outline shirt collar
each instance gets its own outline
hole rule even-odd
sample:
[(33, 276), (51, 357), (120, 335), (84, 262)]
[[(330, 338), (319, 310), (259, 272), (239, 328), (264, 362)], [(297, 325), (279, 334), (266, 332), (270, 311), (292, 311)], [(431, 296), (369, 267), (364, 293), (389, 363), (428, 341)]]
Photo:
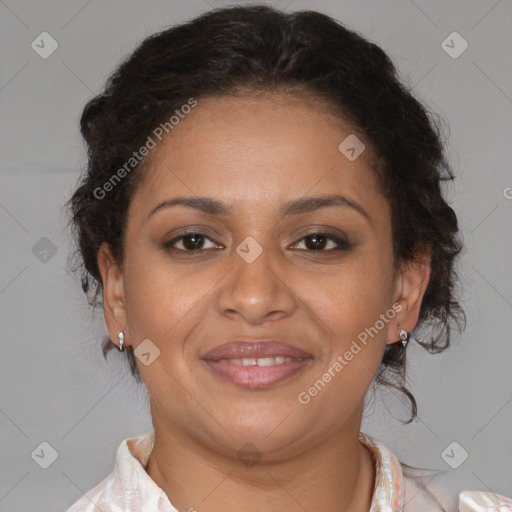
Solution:
[(405, 497), (404, 492), (404, 484), (403, 475), (400, 462), (394, 454), (380, 441), (376, 438), (366, 433), (359, 432), (359, 440), (371, 451), (375, 466), (375, 481), (374, 492), (369, 512), (400, 512), (403, 510)]
[(179, 512), (172, 505), (164, 491), (154, 482), (145, 469), (154, 445), (154, 431), (150, 431), (137, 436), (124, 440), (118, 448), (114, 472), (114, 476), (119, 479), (123, 495), (123, 499), (120, 504), (124, 510), (146, 512)]
[[(122, 491), (120, 506), (127, 510), (139, 510), (143, 512), (178, 512), (176, 508), (171, 504), (166, 494), (151, 478), (145, 470), (149, 457), (154, 445), (154, 431), (150, 431), (140, 435), (124, 440), (118, 448), (114, 472), (114, 476), (119, 479)], [(374, 492), (369, 512), (402, 512), (404, 504), (404, 486), (402, 470), (399, 461), (387, 447), (377, 439), (365, 433), (359, 432), (359, 441), (366, 446), (372, 455), (376, 470)]]

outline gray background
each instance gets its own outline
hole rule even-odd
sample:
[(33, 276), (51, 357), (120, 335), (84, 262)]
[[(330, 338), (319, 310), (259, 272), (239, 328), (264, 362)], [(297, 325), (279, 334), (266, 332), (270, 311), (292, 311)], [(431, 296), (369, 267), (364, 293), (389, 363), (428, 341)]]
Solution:
[[(1, 363), (1, 452), (0, 511), (63, 511), (113, 470), (115, 452), (123, 439), (152, 429), (145, 389), (136, 389), (118, 353), (113, 353), (105, 364), (100, 353), (100, 336), (106, 332), (101, 312), (93, 321), (76, 278), (67, 272), (67, 255), (71, 246), (61, 207), (70, 196), (86, 157), (78, 129), (78, 119), (85, 102), (100, 90), (108, 74), (139, 40), (164, 27), (177, 23), (226, 2), (207, 1), (22, 1), (0, 0), (1, 68), (0, 89), (2, 141), (1, 154), (0, 220), (2, 232), (0, 277)], [(274, 5), (291, 10), (314, 8), (335, 17), (382, 46), (397, 64), (403, 80), (449, 123), (449, 157), (459, 177), (448, 195), (459, 217), (466, 246), (460, 267), (463, 299), (468, 317), (467, 331), (443, 354), (430, 355), (412, 341), (409, 346), (409, 388), (418, 400), (419, 419), (405, 427), (396, 418), (408, 418), (407, 402), (396, 393), (379, 392), (365, 415), (362, 430), (378, 437), (402, 460), (412, 465), (448, 470), (430, 482), (449, 510), (456, 510), (457, 494), (464, 489), (492, 491), (512, 497), (512, 342), (509, 324), (512, 313), (512, 281), (510, 274), (512, 199), (511, 146), (512, 104), (512, 4), (508, 1), (311, 1), (273, 1)], [(30, 46), (43, 30), (50, 33), (60, 46), (48, 59), (42, 59)], [(454, 59), (443, 50), (440, 43), (455, 30), (470, 44), (465, 53)], [(440, 454), (455, 440), (470, 454), (456, 470), (449, 467)], [(31, 455), (46, 440), (59, 456), (46, 470), (40, 467)], [(41, 253), (41, 247), (53, 246), (56, 253)]]

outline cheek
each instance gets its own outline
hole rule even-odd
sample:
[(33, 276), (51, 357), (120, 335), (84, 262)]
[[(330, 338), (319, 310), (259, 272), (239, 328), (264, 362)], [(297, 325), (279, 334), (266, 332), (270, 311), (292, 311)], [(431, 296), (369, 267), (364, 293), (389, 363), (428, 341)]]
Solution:
[(126, 258), (125, 273), (125, 288), (129, 306), (127, 314), (131, 331), (135, 338), (134, 343), (145, 338), (155, 339), (156, 343), (176, 337), (185, 324), (191, 321), (201, 306), (209, 297), (207, 292), (211, 287), (204, 273), (186, 271), (165, 261), (161, 256), (151, 257), (150, 253), (142, 254), (142, 251), (132, 251), (130, 259)]
[(380, 266), (361, 258), (346, 265), (339, 265), (334, 273), (328, 276), (310, 278), (303, 276), (303, 282), (308, 284), (303, 286), (303, 290), (307, 288), (307, 296), (313, 297), (312, 306), (319, 316), (327, 323), (331, 330), (342, 338), (353, 336), (366, 327), (373, 325), (386, 306), (386, 302), (389, 292), (385, 274)]
[(362, 259), (340, 267), (337, 272), (321, 282), (310, 280), (309, 297), (315, 297), (311, 304), (319, 325), (328, 338), (328, 343), (323, 342), (328, 349), (329, 354), (322, 366), (323, 375), (319, 375), (320, 379), (329, 381), (328, 385), (332, 391), (334, 401), (337, 392), (344, 394), (348, 391), (358, 396), (366, 385), (370, 383), (381, 362), (385, 344), (387, 323), (381, 320), (381, 315), (389, 309), (387, 301), (389, 293), (386, 275), (376, 259), (368, 260)]

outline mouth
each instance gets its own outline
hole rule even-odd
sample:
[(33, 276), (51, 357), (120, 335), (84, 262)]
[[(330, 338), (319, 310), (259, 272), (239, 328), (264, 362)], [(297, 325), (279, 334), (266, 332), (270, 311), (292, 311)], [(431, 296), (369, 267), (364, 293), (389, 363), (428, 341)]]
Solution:
[(219, 377), (241, 387), (252, 389), (262, 389), (271, 387), (296, 375), (312, 363), (313, 356), (294, 346), (274, 340), (258, 341), (238, 341), (222, 344), (206, 354), (202, 359), (211, 370)]

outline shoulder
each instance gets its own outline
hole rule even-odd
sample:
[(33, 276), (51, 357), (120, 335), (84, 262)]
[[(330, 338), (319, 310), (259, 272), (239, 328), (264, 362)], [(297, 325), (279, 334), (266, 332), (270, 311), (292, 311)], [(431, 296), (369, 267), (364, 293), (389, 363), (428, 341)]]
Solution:
[(432, 490), (428, 488), (428, 482), (432, 477), (429, 478), (425, 476), (413, 475), (406, 471), (405, 470), (403, 475), (404, 491), (404, 507), (403, 512), (446, 512), (447, 510), (434, 494)]
[(152, 486), (156, 486), (143, 469), (153, 445), (153, 432), (148, 432), (135, 437), (124, 439), (118, 447), (113, 471), (99, 483), (85, 494), (69, 508), (64, 512), (94, 512), (136, 510), (142, 497), (148, 492), (152, 490)]
[(435, 486), (430, 482), (443, 471), (416, 468), (400, 463), (403, 471), (404, 493), (405, 500), (403, 512), (446, 512), (454, 510), (458, 512), (471, 512), (512, 511), (512, 499), (496, 493), (472, 490), (464, 490), (458, 493), (451, 492), (439, 485)]
[(360, 433), (360, 440), (371, 451), (375, 464), (375, 485), (371, 511), (388, 510), (407, 512), (445, 512), (445, 510), (425, 485), (436, 475), (435, 471), (414, 468), (402, 463), (386, 445), (378, 439), (365, 433)]
[(360, 439), (370, 450), (374, 459), (376, 471), (375, 491), (371, 510), (399, 510), (403, 512), (486, 512), (490, 510), (503, 511), (507, 510), (512, 512), (512, 499), (496, 493), (472, 490), (464, 490), (459, 493), (447, 488), (446, 481), (436, 478), (446, 472), (442, 470), (413, 467), (399, 460), (387, 446), (378, 439), (368, 434), (360, 432)]
[(122, 492), (119, 487), (119, 481), (114, 476), (112, 472), (111, 474), (85, 494), (64, 512), (104, 512), (113, 502), (114, 496), (118, 496)]
[(459, 512), (474, 512), (499, 511), (512, 511), (512, 499), (496, 493), (465, 490), (459, 493)]

